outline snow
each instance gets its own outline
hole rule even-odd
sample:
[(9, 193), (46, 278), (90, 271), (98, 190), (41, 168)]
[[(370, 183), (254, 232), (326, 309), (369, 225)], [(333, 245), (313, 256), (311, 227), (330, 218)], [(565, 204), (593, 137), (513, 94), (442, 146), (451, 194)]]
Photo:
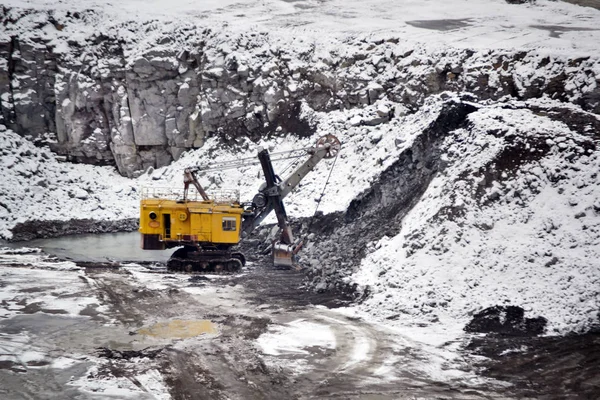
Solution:
[[(548, 334), (562, 334), (573, 330), (581, 331), (597, 321), (599, 305), (597, 285), (600, 280), (600, 214), (594, 205), (600, 195), (598, 176), (600, 158), (597, 151), (585, 155), (580, 143), (590, 140), (559, 123), (537, 116), (527, 110), (503, 110), (485, 107), (469, 116), (472, 127), (469, 131), (460, 129), (447, 139), (450, 167), (434, 179), (420, 201), (404, 219), (400, 233), (392, 238), (385, 237), (373, 246), (373, 251), (363, 260), (360, 268), (348, 281), (370, 288), (373, 294), (357, 309), (382, 319), (396, 314), (397, 324), (410, 325), (427, 324), (441, 327), (464, 326), (473, 313), (494, 305), (518, 305), (525, 309), (527, 317), (543, 316), (548, 319)], [(525, 137), (530, 139), (551, 137), (569, 142), (568, 152), (578, 152), (581, 156), (569, 161), (566, 150), (554, 145), (546, 155), (522, 167), (502, 181), (495, 181), (478, 202), (472, 194), (479, 187), (475, 173), (464, 179), (463, 171), (478, 171), (506, 147), (505, 137)], [(452, 218), (439, 217), (444, 207), (458, 207), (465, 215)], [(493, 127), (505, 130), (503, 138), (484, 134)], [(557, 174), (564, 174), (565, 178), (557, 179)]]
[(321, 353), (328, 350), (335, 350), (337, 345), (335, 335), (331, 327), (325, 323), (317, 323), (300, 318), (281, 325), (270, 325), (268, 331), (259, 336), (255, 343), (261, 353), (265, 362), (273, 368), (285, 368), (291, 371), (295, 375), (300, 375), (309, 371), (314, 368), (309, 358), (313, 357), (315, 353)]
[[(0, 248), (0, 278), (3, 284), (0, 294), (0, 301), (4, 306), (0, 311), (0, 317), (7, 318), (20, 314), (27, 305), (37, 304), (43, 313), (49, 310), (60, 313), (66, 316), (81, 316), (81, 312), (88, 307), (92, 306), (98, 311), (106, 310), (94, 293), (92, 287), (93, 283), (85, 275), (83, 269), (68, 261), (57, 261), (47, 255), (31, 249), (20, 249), (16, 251), (6, 248)], [(14, 264), (26, 266), (18, 268), (11, 268)]]
[(360, 328), (332, 317), (322, 316), (323, 320), (347, 326), (354, 338), (354, 345), (351, 351), (349, 360), (339, 368), (340, 372), (346, 371), (359, 364), (369, 359), (372, 352), (373, 352), (376, 345), (373, 340), (363, 333)]
[(57, 359), (52, 360), (51, 367), (57, 369), (67, 369), (81, 361), (73, 358), (60, 356), (61, 357), (55, 358)]
[[(164, 400), (169, 400), (171, 397), (162, 376), (157, 370), (149, 368), (145, 372), (132, 374), (132, 376), (115, 376), (111, 372), (105, 371), (100, 372), (98, 365), (92, 365), (84, 376), (70, 382), (68, 384), (77, 387), (80, 391), (88, 396), (100, 396), (100, 398)], [(97, 359), (97, 364), (102, 365), (104, 361)]]
[(305, 319), (298, 319), (281, 326), (277, 325), (271, 325), (267, 333), (262, 334), (257, 340), (257, 344), (260, 348), (263, 354), (278, 356), (282, 354), (309, 354), (306, 348), (319, 347), (325, 349), (336, 349), (336, 342), (334, 334), (328, 326), (304, 320)]
[(59, 161), (59, 158), (46, 147), (38, 147), (10, 130), (0, 132), (0, 152), (4, 152), (0, 158), (0, 168), (4, 173), (0, 185), (1, 200), (0, 209), (0, 236), (8, 239), (12, 237), (11, 229), (16, 224), (31, 220), (62, 220), (91, 218), (97, 220), (116, 220), (137, 217), (139, 200), (138, 186), (135, 182), (121, 176), (112, 168), (87, 165), (78, 165)]
[(60, 271), (72, 271), (83, 270), (71, 261), (58, 261), (45, 254), (41, 254), (40, 249), (32, 248), (22, 248), (16, 249), (4, 248), (0, 248), (0, 266), (5, 265), (11, 266), (15, 263), (36, 268)]
[[(522, 48), (571, 52), (596, 50), (600, 39), (597, 23), (600, 11), (590, 8), (584, 8), (563, 2), (540, 0), (533, 4), (511, 5), (502, 0), (405, 1), (377, 0), (335, 0), (324, 2), (307, 1), (291, 2), (277, 0), (253, 1), (246, 0), (204, 1), (178, 0), (174, 1), (154, 0), (142, 3), (138, 0), (100, 0), (81, 2), (71, 0), (58, 3), (46, 0), (5, 0), (4, 5), (8, 7), (21, 7), (60, 12), (93, 10), (98, 14), (89, 16), (89, 29), (93, 30), (96, 24), (115, 26), (124, 21), (136, 20), (141, 21), (162, 20), (165, 27), (201, 22), (203, 26), (224, 26), (233, 31), (275, 31), (290, 36), (302, 36), (309, 40), (348, 37), (366, 32), (375, 37), (395, 36), (412, 43), (425, 43), (429, 46), (475, 48)], [(60, 34), (66, 36), (73, 33), (74, 27), (65, 26)], [(138, 32), (141, 39), (149, 39), (147, 32)], [(129, 37), (137, 34), (124, 31), (123, 36)]]

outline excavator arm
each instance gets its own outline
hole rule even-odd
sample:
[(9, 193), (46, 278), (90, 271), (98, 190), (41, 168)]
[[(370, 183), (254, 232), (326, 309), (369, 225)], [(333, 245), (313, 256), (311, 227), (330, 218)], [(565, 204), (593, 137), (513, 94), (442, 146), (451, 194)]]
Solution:
[(265, 178), (265, 182), (261, 187), (258, 194), (254, 196), (253, 205), (257, 211), (246, 217), (242, 226), (242, 235), (246, 236), (251, 232), (274, 210), (281, 233), (280, 240), (273, 245), (274, 261), (276, 265), (292, 265), (292, 256), (297, 253), (302, 244), (295, 245), (292, 231), (287, 222), (287, 216), (283, 202), (284, 198), (297, 187), (304, 177), (323, 159), (335, 157), (340, 149), (341, 145), (338, 139), (332, 135), (327, 135), (320, 138), (315, 147), (308, 150), (311, 156), (283, 181), (275, 174), (268, 151), (264, 149), (259, 151), (258, 156)]
[[(273, 244), (274, 264), (291, 266), (293, 257), (303, 245), (295, 240), (290, 227), (283, 200), (321, 160), (335, 157), (342, 146), (334, 135), (327, 135), (320, 138), (314, 147), (269, 153), (262, 148), (257, 155), (266, 179), (251, 202), (239, 203), (239, 192), (235, 195), (225, 193), (211, 198), (206, 192), (195, 175), (200, 172), (219, 171), (257, 164), (256, 157), (229, 160), (186, 168), (184, 172), (184, 186), (183, 197), (169, 189), (165, 194), (144, 192), (140, 205), (140, 232), (142, 236), (142, 248), (149, 250), (159, 250), (167, 248), (178, 247), (167, 263), (167, 268), (172, 271), (200, 272), (219, 271), (232, 272), (240, 270), (245, 262), (244, 254), (234, 251), (234, 246), (256, 228), (271, 212), (275, 212), (281, 236)], [(308, 156), (284, 181), (275, 174), (272, 162)], [(190, 187), (198, 193), (188, 194)]]

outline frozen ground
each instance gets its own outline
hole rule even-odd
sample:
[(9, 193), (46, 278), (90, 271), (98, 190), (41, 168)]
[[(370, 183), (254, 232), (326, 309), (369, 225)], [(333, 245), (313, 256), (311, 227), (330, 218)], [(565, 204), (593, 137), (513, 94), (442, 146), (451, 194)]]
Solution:
[[(251, 261), (241, 274), (226, 276), (168, 274), (160, 264), (125, 264), (82, 268), (77, 263), (57, 260), (37, 249), (26, 248), (0, 249), (2, 297), (0, 304), (0, 389), (4, 399), (186, 399), (342, 398), (353, 399), (505, 399), (543, 396), (564, 397), (597, 394), (597, 374), (593, 360), (600, 351), (597, 336), (559, 338), (548, 343), (529, 338), (498, 339), (494, 346), (483, 346), (485, 338), (473, 334), (458, 340), (432, 340), (427, 328), (395, 327), (363, 319), (355, 310), (335, 307), (346, 303), (335, 296), (305, 292), (302, 273), (274, 269)], [(481, 376), (489, 366), (496, 380)], [(44, 277), (44, 281), (25, 279), (32, 274)], [(482, 357), (464, 349), (469, 343)], [(506, 365), (503, 356), (515, 363)]]
[(597, 50), (600, 34), (597, 23), (600, 11), (559, 1), (539, 0), (534, 4), (512, 5), (502, 0), (457, 0), (399, 1), (383, 0), (351, 1), (333, 0), (326, 1), (304, 0), (295, 1), (277, 0), (236, 0), (195, 2), (191, 0), (166, 1), (156, 0), (142, 2), (137, 0), (115, 1), (64, 1), (59, 3), (41, 0), (5, 0), (4, 5), (73, 12), (89, 9), (105, 12), (107, 16), (97, 22), (102, 25), (137, 19), (142, 21), (152, 19), (171, 21), (175, 23), (188, 22), (204, 26), (225, 26), (232, 31), (265, 30), (286, 35), (303, 36), (309, 40), (326, 41), (328, 37), (344, 38), (367, 33), (376, 36), (394, 36), (415, 44), (422, 43), (428, 46), (446, 47), (510, 49), (517, 48), (556, 52), (587, 52)]
[[(57, 261), (34, 249), (2, 249), (2, 300), (0, 308), (0, 389), (5, 399), (44, 398), (72, 398), (85, 399), (108, 398), (165, 399), (192, 396), (196, 399), (231, 398), (358, 398), (366, 392), (384, 399), (436, 397), (470, 399), (508, 397), (507, 384), (477, 377), (470, 369), (470, 360), (458, 353), (458, 342), (432, 346), (378, 324), (374, 325), (311, 303), (320, 301), (300, 288), (302, 275), (252, 265), (239, 276), (195, 276), (166, 274), (162, 267), (127, 264), (118, 269), (84, 269), (71, 262)], [(23, 279), (27, 273), (45, 277), (43, 281)], [(279, 290), (287, 290), (287, 298), (272, 295)]]

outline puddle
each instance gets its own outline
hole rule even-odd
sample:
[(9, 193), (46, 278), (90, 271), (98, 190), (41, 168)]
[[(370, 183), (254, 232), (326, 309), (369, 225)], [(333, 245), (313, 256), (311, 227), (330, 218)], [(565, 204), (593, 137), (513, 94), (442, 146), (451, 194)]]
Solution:
[(3, 349), (14, 348), (13, 354), (18, 354), (32, 347), (40, 346), (57, 349), (68, 349), (75, 352), (93, 347), (131, 348), (133, 341), (137, 339), (137, 344), (144, 345), (143, 341), (130, 335), (128, 331), (109, 325), (100, 324), (89, 317), (76, 317), (52, 314), (37, 313), (17, 315), (9, 319), (0, 319), (0, 361)]
[(406, 21), (406, 25), (407, 24), (414, 27), (426, 29), (442, 31), (446, 31), (463, 28), (472, 25), (470, 24), (471, 18), (465, 19), (450, 19), (428, 20), (420, 20)]
[(578, 27), (554, 25), (530, 25), (530, 27), (537, 29), (546, 30), (550, 32), (550, 37), (555, 38), (560, 38), (563, 33), (570, 32), (596, 31), (599, 29), (582, 27)]
[(214, 324), (208, 320), (173, 320), (171, 321), (158, 323), (149, 327), (140, 329), (136, 332), (139, 334), (161, 338), (188, 338), (198, 336), (205, 334), (217, 334), (217, 330)]
[(0, 243), (12, 248), (25, 247), (31, 247), (40, 248), (49, 254), (63, 258), (69, 258), (75, 261), (87, 262), (126, 261), (147, 261), (166, 262), (175, 249), (150, 251), (140, 249), (140, 234), (136, 232), (89, 234), (64, 236), (55, 238), (39, 239), (23, 242)]
[(9, 319), (0, 320), (0, 333), (4, 334), (13, 335), (25, 332), (35, 332), (36, 335), (42, 336), (55, 336), (61, 332), (70, 331), (86, 330), (93, 326), (89, 323), (89, 319), (80, 317), (72, 317), (41, 313), (28, 314), (18, 315)]

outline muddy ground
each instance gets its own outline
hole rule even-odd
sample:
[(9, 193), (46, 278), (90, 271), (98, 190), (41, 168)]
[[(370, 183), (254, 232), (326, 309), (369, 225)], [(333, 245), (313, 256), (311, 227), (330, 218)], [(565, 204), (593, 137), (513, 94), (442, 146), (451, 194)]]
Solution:
[(585, 7), (589, 7), (597, 9), (600, 9), (600, 0), (563, 0), (563, 1)]
[(254, 257), (241, 274), (219, 276), (170, 274), (161, 263), (64, 262), (41, 253), (16, 250), (0, 254), (0, 399), (86, 399), (107, 398), (164, 399), (450, 399), (529, 398), (597, 398), (600, 391), (598, 374), (600, 342), (597, 335), (561, 338), (504, 338), (472, 336), (459, 343), (430, 346), (381, 325), (369, 323), (342, 311), (352, 297), (334, 292), (315, 294), (304, 289), (304, 271), (272, 269), (261, 257)]
[(571, 335), (564, 337), (539, 337), (529, 338), (490, 336), (474, 338), (467, 347), (467, 351), (487, 357), (479, 364), (483, 375), (515, 384), (512, 391), (520, 397), (551, 399), (600, 399), (600, 374), (597, 369), (600, 365), (600, 333), (593, 332), (583, 335)]

